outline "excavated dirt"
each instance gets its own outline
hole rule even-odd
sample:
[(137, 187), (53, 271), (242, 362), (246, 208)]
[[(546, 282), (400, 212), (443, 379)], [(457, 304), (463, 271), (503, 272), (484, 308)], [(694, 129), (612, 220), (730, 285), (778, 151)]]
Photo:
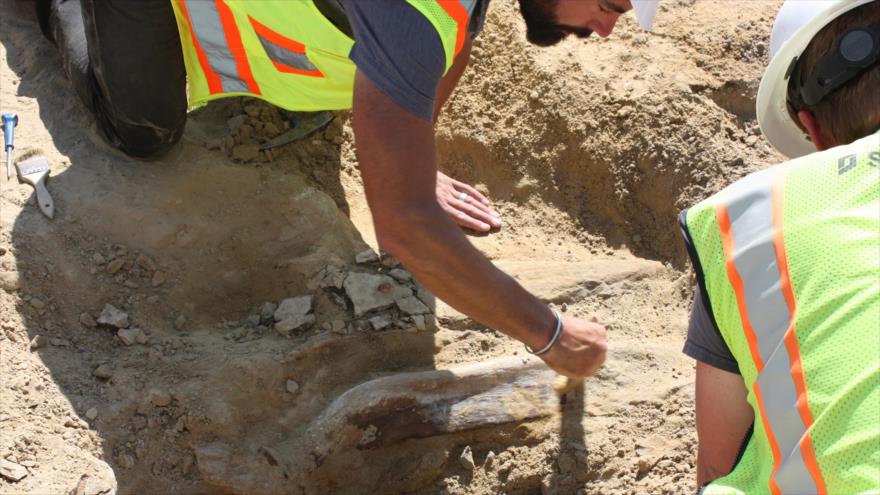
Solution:
[(365, 250), (377, 248), (354, 157), (348, 113), (341, 112), (327, 130), (266, 155), (256, 147), (289, 125), (274, 110), (255, 100), (227, 100), (193, 112), (181, 147), (161, 163), (134, 163), (103, 147), (60, 70), (55, 48), (42, 38), (28, 3), (3, 0), (0, 21), (0, 107), (18, 113), (17, 152), (37, 149), (51, 161), (56, 218), (48, 221), (36, 208), (30, 188), (3, 180), (0, 225), (0, 488), (3, 494), (209, 493), (546, 494), (693, 493), (694, 485), (693, 363), (681, 354), (692, 284), (676, 223), (676, 212), (752, 170), (780, 160), (761, 137), (752, 109), (778, 1), (749, 2), (663, 0), (654, 34), (643, 33), (627, 15), (610, 39), (569, 40), (549, 50), (528, 46), (512, 1), (495, 0), (465, 76), (437, 126), (443, 170), (486, 191), (504, 217), (503, 230), (470, 240), (545, 300), (574, 315), (598, 317), (610, 329), (607, 365), (583, 387), (557, 396), (552, 372), (525, 357), (520, 345), (437, 302), (390, 259), (373, 257)]

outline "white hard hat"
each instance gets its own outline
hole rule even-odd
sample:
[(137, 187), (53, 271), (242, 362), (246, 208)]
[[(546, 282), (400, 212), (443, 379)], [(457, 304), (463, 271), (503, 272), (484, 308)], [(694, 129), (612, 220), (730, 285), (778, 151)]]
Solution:
[(645, 30), (650, 31), (657, 12), (659, 0), (631, 0), (632, 9), (641, 27)]
[(876, 0), (786, 0), (775, 19), (770, 42), (770, 63), (765, 71), (758, 90), (756, 106), (757, 117), (761, 130), (771, 144), (782, 153), (793, 158), (811, 153), (816, 150), (806, 134), (795, 123), (788, 112), (787, 97), (791, 68), (809, 44), (815, 35), (834, 19), (859, 6)]

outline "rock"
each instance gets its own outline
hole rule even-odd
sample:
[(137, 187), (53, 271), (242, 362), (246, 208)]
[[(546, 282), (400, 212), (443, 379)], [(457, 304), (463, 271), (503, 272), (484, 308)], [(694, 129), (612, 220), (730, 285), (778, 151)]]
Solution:
[(402, 312), (408, 315), (420, 315), (430, 313), (430, 309), (414, 296), (411, 295), (401, 299), (398, 299), (395, 303)]
[(98, 415), (98, 411), (95, 407), (91, 407), (93, 408), (88, 409), (85, 414), (86, 418), (90, 420), (94, 420)]
[(12, 482), (17, 482), (24, 478), (29, 474), (25, 467), (7, 460), (0, 458), (0, 476), (1, 476)]
[(261, 321), (265, 323), (273, 321), (275, 312), (278, 306), (274, 303), (270, 302), (267, 302), (262, 305), (260, 309), (260, 313)]
[(52, 346), (61, 347), (67, 347), (71, 344), (66, 339), (56, 338), (50, 338), (49, 341)]
[(128, 288), (135, 289), (139, 288), (139, 284), (133, 280), (129, 280), (124, 281), (123, 285)]
[(232, 151), (232, 157), (237, 160), (247, 162), (256, 160), (260, 155), (259, 145), (255, 144), (240, 144), (242, 145), (235, 146)]
[(433, 307), (436, 303), (436, 297), (429, 291), (423, 287), (419, 287), (416, 293), (416, 297), (421, 301), (428, 307)]
[(123, 453), (118, 456), (117, 462), (120, 467), (124, 469), (130, 469), (134, 467), (136, 463), (134, 458), (131, 454)]
[(112, 275), (116, 273), (124, 266), (125, 262), (122, 258), (117, 258), (108, 263), (106, 268), (106, 272)]
[(159, 296), (154, 294), (146, 298), (148, 304), (156, 304), (159, 300)]
[(151, 279), (151, 284), (153, 288), (158, 287), (165, 283), (167, 279), (167, 275), (162, 271), (156, 271)]
[(179, 314), (173, 323), (174, 328), (179, 331), (183, 329), (187, 321), (186, 316), (182, 314)]
[(330, 323), (330, 331), (337, 334), (348, 334), (347, 328), (346, 324), (344, 320), (335, 320)]
[(97, 321), (98, 324), (119, 328), (128, 328), (130, 325), (128, 318), (128, 313), (125, 312), (109, 304), (106, 304), (101, 313)]
[(345, 270), (341, 267), (335, 266), (328, 266), (319, 272), (312, 280), (309, 284), (310, 288), (327, 288), (332, 287), (338, 289), (342, 289), (346, 274)]
[(381, 264), (386, 267), (390, 268), (394, 268), (400, 265), (400, 262), (393, 256), (384, 252), (381, 259)]
[(135, 263), (143, 268), (148, 271), (153, 272), (157, 270), (157, 266), (154, 260), (148, 256), (144, 255), (145, 254), (141, 254), (136, 258)]
[(243, 114), (237, 115), (227, 120), (227, 126), (230, 131), (235, 131), (239, 129), (243, 125), (245, 121), (247, 116)]
[(412, 291), (408, 288), (400, 285), (390, 277), (384, 275), (364, 273), (350, 273), (346, 279), (344, 285), (345, 290), (349, 298), (354, 304), (354, 312), (357, 317), (369, 311), (388, 308), (394, 304), (396, 300), (412, 295)]
[(115, 481), (111, 482), (102, 478), (83, 474), (73, 491), (69, 492), (68, 495), (108, 495), (115, 494)]
[(251, 117), (256, 118), (259, 116), (260, 112), (260, 108), (255, 104), (244, 105), (244, 110), (247, 115)]
[(14, 271), (2, 271), (0, 274), (0, 286), (4, 291), (11, 292), (20, 289), (21, 283), (18, 272)]
[(97, 323), (92, 315), (86, 312), (82, 312), (79, 317), (79, 322), (83, 325), (87, 327), (93, 328), (97, 326)]
[(92, 258), (94, 264), (98, 265), (102, 265), (106, 263), (106, 258), (100, 253), (95, 253)]
[(379, 257), (376, 252), (371, 249), (367, 249), (355, 255), (355, 260), (357, 264), (366, 264), (373, 263), (379, 261)]
[(485, 459), (483, 466), (485, 470), (491, 470), (495, 461), (496, 455), (493, 451), (489, 451)]
[(48, 337), (41, 335), (35, 335), (33, 339), (31, 340), (30, 345), (30, 350), (36, 350), (45, 347), (50, 343)]
[(412, 278), (411, 274), (407, 271), (403, 269), (398, 268), (394, 268), (387, 273), (395, 279), (400, 282), (409, 282)]
[(471, 448), (470, 446), (466, 446), (463, 450), (459, 458), (459, 460), (462, 466), (469, 471), (473, 471), (475, 469), (475, 465)]
[(103, 380), (107, 380), (111, 378), (113, 374), (112, 368), (105, 364), (102, 364), (95, 369), (93, 373), (95, 377)]
[(274, 327), (278, 333), (284, 336), (288, 336), (293, 331), (312, 324), (315, 322), (315, 315), (305, 315), (299, 318), (290, 318), (276, 323)]
[(135, 328), (131, 328), (127, 329), (122, 329), (118, 330), (117, 335), (125, 346), (130, 346), (136, 343), (143, 344), (147, 342), (148, 338), (141, 329)]
[(299, 385), (296, 381), (292, 380), (287, 380), (286, 383), (286, 388), (287, 392), (293, 395), (297, 393), (299, 389)]
[(34, 297), (29, 302), (31, 306), (35, 309), (39, 311), (46, 309), (47, 305), (46, 304), (42, 299)]
[(306, 325), (314, 323), (315, 319), (314, 315), (309, 315), (311, 308), (313, 296), (307, 295), (283, 300), (278, 306), (273, 315), (273, 317), (276, 322), (275, 329), (283, 335), (287, 335), (292, 331), (300, 328)]
[(373, 329), (377, 331), (381, 330), (389, 326), (393, 321), (390, 315), (382, 314), (369, 319), (369, 321)]
[(171, 396), (168, 392), (161, 390), (155, 389), (151, 389), (149, 395), (150, 403), (157, 407), (165, 407), (171, 404)]
[(416, 329), (422, 331), (427, 329), (426, 318), (424, 315), (413, 315), (412, 318)]
[(302, 296), (284, 299), (273, 313), (273, 317), (276, 322), (301, 317), (305, 315), (311, 311), (312, 302), (313, 296), (309, 295)]

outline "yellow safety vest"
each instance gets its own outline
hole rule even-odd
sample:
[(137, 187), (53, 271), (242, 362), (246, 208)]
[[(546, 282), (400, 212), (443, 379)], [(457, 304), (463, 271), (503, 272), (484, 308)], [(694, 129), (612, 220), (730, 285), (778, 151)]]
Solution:
[[(188, 80), (190, 108), (197, 107), (211, 100), (229, 96), (254, 96), (287, 110), (307, 111), (351, 108), (355, 66), (348, 56), (354, 41), (335, 26), (318, 10), (312, 0), (171, 0), (181, 39)], [(446, 55), (446, 71), (450, 68), (466, 40), (468, 22), (477, 0), (406, 0), (432, 23), (440, 38)]]
[(690, 241), (692, 259), (719, 331), (737, 361), (755, 417), (753, 434), (733, 472), (705, 487), (704, 494), (849, 494), (880, 493), (880, 132), (852, 143), (816, 153), (748, 176), (683, 213), (683, 231)]

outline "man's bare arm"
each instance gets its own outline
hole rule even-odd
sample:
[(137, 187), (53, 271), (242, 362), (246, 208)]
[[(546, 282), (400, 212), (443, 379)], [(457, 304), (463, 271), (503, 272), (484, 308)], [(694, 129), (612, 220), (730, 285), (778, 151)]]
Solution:
[[(550, 309), (495, 266), (469, 243), (459, 228), (438, 204), (435, 191), (437, 168), (433, 124), (405, 110), (384, 94), (364, 74), (358, 73), (355, 82), (353, 120), (358, 159), (379, 242), (409, 268), (428, 289), (461, 312), (491, 327), (502, 331), (534, 348), (546, 345), (555, 325), (555, 319)], [(543, 357), (556, 370), (569, 376), (580, 377), (592, 374), (604, 360), (605, 349), (604, 330), (601, 326), (572, 318), (566, 318), (566, 331), (555, 348)]]
[(747, 400), (747, 390), (740, 375), (728, 372), (697, 361), (696, 374), (696, 418), (698, 438), (697, 479), (697, 487), (728, 474), (732, 469), (743, 440), (754, 419), (754, 413)]

